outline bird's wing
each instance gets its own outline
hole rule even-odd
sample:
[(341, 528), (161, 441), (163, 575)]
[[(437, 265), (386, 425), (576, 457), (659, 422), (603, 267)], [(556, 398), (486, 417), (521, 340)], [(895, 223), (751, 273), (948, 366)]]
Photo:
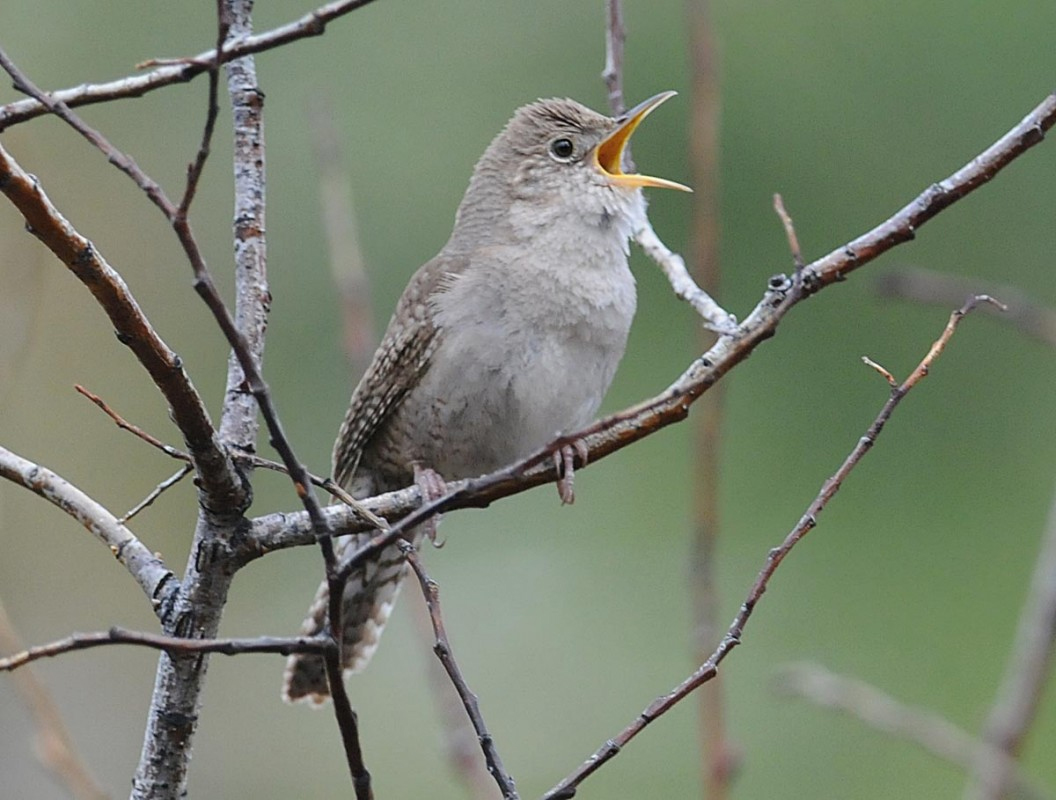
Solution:
[(370, 441), (384, 426), (410, 389), (417, 385), (427, 368), (438, 337), (430, 298), (445, 288), (445, 283), (464, 269), (467, 260), (441, 255), (422, 266), (412, 278), (400, 299), (379, 347), (353, 394), (333, 450), (333, 477), (338, 484), (347, 487), (351, 484), (363, 452)]

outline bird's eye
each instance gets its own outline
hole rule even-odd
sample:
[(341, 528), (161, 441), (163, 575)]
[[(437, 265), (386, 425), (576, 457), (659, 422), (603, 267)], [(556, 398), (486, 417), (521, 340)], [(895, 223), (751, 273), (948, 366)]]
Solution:
[(571, 159), (575, 151), (574, 144), (571, 139), (562, 137), (552, 141), (550, 145), (550, 152), (553, 157), (560, 161), (567, 161)]

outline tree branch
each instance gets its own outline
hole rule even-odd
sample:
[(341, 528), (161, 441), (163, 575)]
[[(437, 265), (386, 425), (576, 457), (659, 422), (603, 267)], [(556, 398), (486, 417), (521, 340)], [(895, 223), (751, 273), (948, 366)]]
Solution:
[(53, 657), (79, 650), (115, 645), (132, 645), (179, 654), (218, 653), (231, 656), (252, 653), (280, 654), (286, 656), (295, 653), (325, 654), (333, 647), (332, 643), (325, 637), (275, 637), (208, 639), (177, 637), (123, 629), (115, 626), (104, 632), (86, 633), (76, 633), (51, 643), (30, 648), (10, 656), (0, 659), (0, 672), (14, 670), (41, 659)]
[[(71, 107), (138, 97), (165, 86), (187, 82), (201, 74), (208, 72), (217, 60), (217, 48), (191, 57), (154, 61), (146, 64), (163, 64), (145, 74), (128, 77), (100, 84), (86, 84), (49, 93), (52, 98)], [(237, 59), (287, 44), (303, 38), (322, 35), (331, 21), (369, 4), (373, 0), (338, 0), (324, 5), (294, 21), (255, 36), (247, 35), (229, 42), (220, 52), (219, 63), (224, 64)], [(49, 111), (37, 98), (12, 102), (0, 107), (0, 131), (19, 123), (38, 117)]]
[(1017, 783), (1015, 757), (1019, 754), (1027, 734), (1041, 707), (1040, 701), (1050, 676), (1056, 638), (1056, 495), (1054, 495), (1028, 594), (1017, 627), (1016, 635), (998, 693), (983, 728), (982, 739), (986, 748), (975, 761), (972, 771), (972, 781), (964, 797), (982, 800), (997, 800), (1003, 796), (1010, 784)]
[(623, 90), (623, 62), (626, 33), (623, 23), (622, 0), (606, 0), (605, 53), (605, 63), (601, 76), (607, 88), (609, 106), (615, 116), (619, 116), (627, 110)]
[(130, 348), (166, 399), (173, 419), (183, 436), (204, 487), (212, 488), (213, 504), (230, 506), (242, 497), (242, 485), (236, 470), (219, 443), (203, 401), (184, 369), (182, 361), (157, 334), (120, 276), (87, 239), (75, 230), (50, 201), (36, 179), (25, 172), (0, 144), (0, 189), (23, 215), (29, 230), (51, 250), (92, 293), (114, 326), (118, 340)]
[(460, 698), (476, 733), (488, 770), (498, 785), (504, 800), (518, 800), (519, 796), (512, 778), (504, 768), (492, 736), (488, 731), (480, 710), (477, 696), (471, 691), (452, 652), (442, 617), (439, 599), (439, 587), (427, 574), (415, 548), (408, 543), (402, 542), (401, 549), (419, 582), (428, 610), (435, 637), (434, 652), (446, 671)]
[(74, 518), (102, 543), (108, 546), (112, 554), (129, 572), (150, 600), (156, 613), (160, 613), (171, 596), (178, 590), (179, 582), (161, 559), (147, 547), (107, 509), (83, 492), (52, 471), (0, 447), (0, 476), (36, 493)]
[(711, 656), (693, 673), (669, 692), (655, 700), (615, 737), (610, 739), (576, 769), (544, 796), (544, 800), (565, 800), (574, 796), (581, 782), (619, 753), (621, 749), (649, 725), (702, 685), (716, 676), (721, 662), (741, 642), (744, 630), (757, 604), (765, 592), (774, 573), (798, 542), (817, 525), (817, 517), (827, 506), (848, 476), (872, 447), (894, 410), (913, 387), (928, 374), (934, 361), (943, 351), (962, 319), (980, 304), (996, 302), (985, 296), (971, 298), (961, 309), (953, 312), (941, 336), (933, 343), (926, 356), (901, 385), (893, 386), (889, 398), (865, 434), (859, 440), (839, 468), (824, 484), (801, 518), (778, 547), (771, 550), (731, 625)]
[(933, 712), (904, 704), (867, 683), (833, 673), (821, 666), (812, 664), (794, 664), (781, 668), (775, 678), (775, 687), (783, 694), (801, 697), (815, 704), (849, 714), (872, 728), (890, 736), (907, 740), (918, 745), (926, 751), (966, 770), (971, 770), (974, 764), (984, 760), (992, 764), (996, 761), (1007, 766), (1013, 776), (1018, 797), (1044, 800), (1052, 796), (1020, 771), (1018, 765), (1007, 755), (974, 739), (970, 734)]
[(129, 432), (172, 458), (186, 462), (193, 462), (188, 454), (161, 441), (142, 429), (126, 420), (112, 408), (100, 397), (79, 384), (75, 384), (74, 388), (77, 392), (88, 399), (99, 408), (121, 429)]
[(139, 502), (118, 519), (123, 524), (127, 524), (130, 520), (155, 502), (163, 493), (186, 477), (193, 469), (192, 464), (186, 463), (169, 477), (159, 483)]

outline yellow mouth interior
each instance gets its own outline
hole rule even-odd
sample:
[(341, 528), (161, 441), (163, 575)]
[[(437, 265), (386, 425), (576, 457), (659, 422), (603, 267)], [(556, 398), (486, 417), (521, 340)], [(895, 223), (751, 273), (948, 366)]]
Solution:
[(635, 173), (631, 174), (624, 173), (622, 169), (623, 154), (632, 134), (644, 118), (653, 110), (676, 93), (668, 90), (645, 101), (626, 113), (621, 124), (596, 147), (594, 157), (596, 165), (612, 183), (629, 188), (650, 187), (675, 189), (681, 191), (692, 192), (690, 188), (682, 184), (665, 179)]

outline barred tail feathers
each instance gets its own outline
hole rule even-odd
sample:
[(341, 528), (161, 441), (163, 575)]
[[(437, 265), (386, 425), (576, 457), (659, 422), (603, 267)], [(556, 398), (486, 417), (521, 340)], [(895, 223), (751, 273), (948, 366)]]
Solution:
[[(350, 576), (345, 588), (342, 613), (343, 633), (342, 665), (346, 676), (366, 668), (376, 649), (397, 597), (407, 566), (398, 545), (390, 545)], [(283, 681), (283, 698), (287, 703), (304, 702), (319, 707), (330, 695), (323, 657), (318, 655), (294, 654), (288, 658)], [(304, 635), (314, 636), (322, 632), (328, 623), (329, 594), (327, 584), (322, 582), (300, 631)], [(338, 559), (352, 552), (362, 544), (358, 537), (350, 537), (338, 545)]]

